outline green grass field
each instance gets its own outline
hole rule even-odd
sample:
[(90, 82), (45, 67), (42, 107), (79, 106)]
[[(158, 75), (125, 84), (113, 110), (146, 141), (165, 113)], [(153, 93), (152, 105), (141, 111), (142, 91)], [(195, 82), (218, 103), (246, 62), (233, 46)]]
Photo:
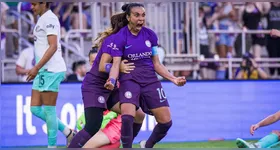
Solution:
[[(211, 141), (207, 142), (191, 142), (173, 143), (161, 143), (156, 145), (155, 148), (237, 148), (235, 141)], [(133, 147), (134, 148), (140, 148), (138, 144), (134, 144)], [(44, 147), (31, 147), (34, 148), (46, 148)], [(64, 148), (66, 147), (62, 146), (58, 148)], [(248, 141), (251, 142), (256, 142), (254, 141)]]

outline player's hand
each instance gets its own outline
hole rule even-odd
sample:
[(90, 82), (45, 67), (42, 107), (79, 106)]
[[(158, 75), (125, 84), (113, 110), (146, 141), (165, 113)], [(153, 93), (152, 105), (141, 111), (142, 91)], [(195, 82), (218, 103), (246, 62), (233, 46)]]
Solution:
[(270, 36), (273, 37), (280, 37), (280, 31), (275, 29), (272, 29), (270, 33)]
[(104, 87), (109, 90), (113, 90), (115, 86), (114, 82), (113, 84), (111, 80), (112, 79), (108, 79), (105, 84)]
[(259, 125), (257, 124), (253, 125), (252, 125), (250, 129), (251, 136), (252, 135), (254, 135), (254, 131), (256, 131), (259, 127)]
[(26, 81), (28, 81), (28, 82), (34, 79), (38, 73), (39, 70), (35, 65), (32, 69), (27, 72), (27, 77)]
[(123, 73), (130, 73), (130, 71), (134, 70), (134, 67), (135, 69), (134, 63), (128, 63), (127, 64), (128, 60), (123, 60), (122, 62), (121, 60), (120, 71)]
[(181, 77), (177, 77), (172, 81), (175, 85), (180, 86), (184, 86), (186, 82), (186, 78), (183, 76)]

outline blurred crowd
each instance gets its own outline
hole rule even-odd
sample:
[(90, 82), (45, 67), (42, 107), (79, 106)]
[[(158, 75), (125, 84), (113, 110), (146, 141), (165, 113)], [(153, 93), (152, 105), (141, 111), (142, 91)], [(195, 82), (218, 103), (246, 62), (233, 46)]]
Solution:
[[(260, 33), (256, 34), (246, 34), (246, 53), (242, 54), (242, 38), (241, 34), (234, 31), (239, 30), (267, 30), (276, 29), (280, 30), (280, 2), (199, 2), (199, 28), (200, 50), (201, 55), (205, 58), (233, 58), (231, 57), (243, 58), (239, 68), (233, 70), (233, 79), (258, 79), (277, 78), (280, 74), (280, 69), (270, 68), (260, 68), (256, 62), (259, 58), (280, 58), (280, 38), (274, 38), (269, 36), (269, 34)], [(82, 15), (79, 15), (78, 7), (78, 3), (54, 2), (51, 7), (52, 11), (58, 16), (61, 24), (62, 40), (67, 30), (80, 28), (85, 29), (90, 29), (92, 25), (91, 22), (90, 7), (90, 3), (82, 3)], [(1, 47), (1, 52), (5, 58), (13, 58), (17, 59), (16, 73), (24, 78), (25, 73), (32, 67), (34, 50), (26, 45), (20, 55), (18, 51), (18, 38), (12, 35), (14, 33), (1, 33), (1, 45), (7, 45)], [(209, 63), (200, 63), (199, 79), (229, 79), (229, 71), (224, 63), (213, 62)], [(17, 2), (1, 2), (1, 11), (2, 29), (18, 29), (18, 23), (16, 17), (10, 14), (12, 10), (17, 11)], [(90, 63), (84, 60), (73, 62), (72, 68), (72, 72), (67, 79), (69, 81), (81, 81), (89, 68), (84, 66)], [(32, 44), (32, 26), (27, 23), (22, 23), (22, 36)], [(32, 14), (31, 4), (27, 2), (23, 2), (20, 9), (27, 14)], [(175, 75), (184, 75), (191, 78), (194, 71), (175, 71)], [(223, 33), (209, 34), (208, 30), (223, 30), (232, 31), (232, 33)], [(98, 50), (94, 49), (89, 52), (89, 61), (93, 53), (92, 59)], [(190, 42), (190, 49), (185, 48), (184, 52), (191, 53), (192, 47)], [(79, 26), (79, 16), (82, 16), (82, 27)], [(191, 27), (191, 22), (185, 21), (185, 26), (187, 23)], [(27, 19), (31, 15), (26, 15)], [(164, 54), (162, 60), (164, 63)], [(34, 15), (34, 22), (36, 22)], [(164, 53), (164, 48), (162, 48)]]

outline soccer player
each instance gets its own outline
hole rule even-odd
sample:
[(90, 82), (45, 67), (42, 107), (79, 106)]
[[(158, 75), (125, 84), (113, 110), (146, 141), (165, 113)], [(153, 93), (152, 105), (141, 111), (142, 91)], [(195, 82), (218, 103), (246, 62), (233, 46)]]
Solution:
[(122, 9), (125, 13), (128, 21), (127, 26), (123, 27), (119, 32), (115, 34), (112, 44), (110, 45), (111, 51), (115, 52), (113, 60), (113, 65), (112, 65), (109, 78), (104, 86), (108, 89), (113, 90), (116, 84), (116, 80), (119, 74), (119, 67), (122, 59), (127, 59), (129, 63), (134, 63), (135, 69), (128, 74), (120, 73), (120, 86), (119, 91), (121, 107), (122, 117), (121, 140), (124, 148), (131, 148), (133, 139), (133, 120), (135, 115), (135, 111), (139, 106), (140, 99), (144, 99), (148, 107), (156, 119), (158, 123), (155, 127), (152, 134), (147, 141), (142, 142), (141, 147), (151, 148), (158, 142), (165, 137), (172, 124), (169, 105), (160, 82), (157, 77), (156, 73), (171, 81), (178, 86), (183, 86), (186, 82), (185, 77), (175, 77), (169, 73), (167, 69), (160, 63), (157, 53), (158, 39), (155, 33), (150, 29), (144, 27), (145, 21), (145, 10), (143, 5), (138, 3), (132, 3), (123, 5)]
[[(120, 146), (120, 138), (121, 120), (120, 115), (119, 115), (116, 113), (108, 110), (104, 112), (103, 119), (101, 127), (101, 130), (98, 131), (83, 147), (84, 148), (119, 148)], [(84, 114), (78, 119), (77, 123), (77, 127), (80, 131), (82, 129), (85, 123), (85, 119)]]
[[(273, 146), (274, 145), (279, 142), (280, 138), (280, 131), (274, 130), (273, 132), (268, 135), (264, 137), (257, 142), (255, 143), (251, 143), (247, 142), (244, 140), (240, 138), (237, 138), (236, 143), (239, 148), (268, 148)], [(250, 132), (252, 136), (254, 133), (258, 128), (270, 125), (280, 120), (280, 111), (276, 112), (276, 113), (269, 116), (258, 123), (250, 127)]]
[[(112, 38), (116, 32), (118, 32), (123, 26), (122, 20), (125, 20), (125, 14), (118, 14), (111, 17), (111, 23), (112, 29), (104, 32), (99, 40), (100, 46), (99, 50), (93, 65), (90, 71), (86, 75), (85, 79), (83, 80), (82, 91), (86, 123), (84, 129), (78, 132), (70, 143), (69, 148), (78, 148), (83, 147), (85, 143), (99, 131), (103, 118), (103, 111), (106, 109), (111, 110), (117, 113), (120, 113), (119, 100), (119, 92), (117, 88), (112, 91), (105, 89), (104, 85), (109, 76), (110, 69), (113, 64), (110, 63), (115, 56), (116, 51), (108, 48), (111, 44)], [(141, 109), (138, 109), (136, 115), (135, 120), (133, 124), (133, 138), (137, 135), (141, 128), (145, 115)], [(135, 67), (130, 63), (126, 64), (122, 63), (122, 65), (131, 67), (120, 67), (125, 69), (120, 71), (128, 74)]]
[[(37, 22), (33, 32), (34, 36), (35, 52), (36, 65), (27, 73), (27, 81), (30, 81), (34, 79), (32, 89), (31, 106), (31, 110), (32, 114), (45, 121), (47, 125), (48, 141), (48, 148), (55, 148), (57, 143), (57, 134), (58, 128), (67, 138), (69, 143), (75, 133), (67, 127), (57, 118), (56, 109), (56, 104), (60, 83), (65, 79), (66, 66), (62, 56), (61, 50), (60, 39), (60, 26), (58, 18), (55, 15), (49, 8), (50, 4), (49, 2), (37, 2), (32, 4), (32, 9), (36, 17), (38, 14), (40, 17)], [(41, 106), (44, 105), (44, 108)]]
[[(236, 143), (239, 148), (269, 148), (274, 146), (277, 145), (280, 139), (280, 131), (274, 130), (273, 132), (259, 140), (258, 142), (254, 143), (250, 143), (240, 138), (238, 138), (236, 139)], [(280, 120), (280, 111), (276, 112), (276, 113), (269, 116), (263, 120), (256, 124), (251, 126), (250, 131), (250, 132), (253, 136), (254, 133), (258, 128), (270, 125)], [(270, 33), (271, 36), (274, 37), (280, 37), (280, 31), (275, 29), (272, 29)]]

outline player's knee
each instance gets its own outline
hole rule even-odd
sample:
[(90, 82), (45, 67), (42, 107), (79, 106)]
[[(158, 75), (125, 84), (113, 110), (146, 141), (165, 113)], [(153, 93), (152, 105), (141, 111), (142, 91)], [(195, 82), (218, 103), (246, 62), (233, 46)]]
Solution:
[(84, 128), (86, 132), (87, 131), (91, 136), (93, 136), (98, 132), (101, 127), (102, 122), (103, 118), (103, 109), (99, 108), (86, 108), (85, 111), (85, 115), (86, 123)]
[(134, 119), (136, 123), (142, 123), (145, 117), (145, 113), (140, 109), (138, 109), (136, 113), (136, 115)]
[(136, 112), (135, 109), (136, 111), (136, 106), (133, 104), (128, 103), (125, 103), (121, 104), (121, 114), (124, 115), (129, 115), (135, 117)]
[(276, 130), (274, 130), (271, 132), (279, 136), (277, 137), (280, 137), (280, 131)]

